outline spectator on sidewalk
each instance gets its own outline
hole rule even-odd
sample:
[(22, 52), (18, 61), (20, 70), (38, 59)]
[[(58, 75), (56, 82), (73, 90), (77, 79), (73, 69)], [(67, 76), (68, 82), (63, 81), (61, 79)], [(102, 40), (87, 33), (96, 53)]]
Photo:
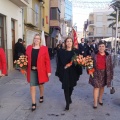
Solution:
[(44, 84), (46, 81), (47, 83), (51, 74), (50, 58), (49, 57), (48, 48), (45, 46), (41, 45), (41, 36), (38, 34), (36, 34), (33, 39), (33, 44), (28, 46), (26, 50), (26, 54), (28, 57), (28, 61), (27, 76), (27, 80), (30, 84), (30, 89), (32, 101), (32, 109), (30, 110), (34, 111), (36, 108), (36, 86), (39, 86), (40, 93), (40, 97), (39, 102), (41, 103), (45, 100), (43, 99), (44, 95)]
[(71, 60), (75, 53), (78, 54), (79, 54), (79, 51), (78, 50), (73, 48), (73, 41), (71, 37), (69, 37), (65, 39), (65, 49), (60, 49), (58, 53), (58, 57), (57, 68), (55, 75), (59, 77), (59, 78), (62, 83), (62, 89), (64, 89), (64, 94), (66, 102), (66, 105), (65, 110), (69, 110), (69, 106), (72, 102), (71, 97), (73, 90), (74, 86), (76, 86), (77, 82), (79, 79), (79, 77), (82, 73), (82, 68), (78, 66), (76, 66), (73, 64), (67, 68), (65, 70), (66, 63), (67, 65), (70, 61), (71, 63)]
[(79, 53), (85, 57), (87, 56), (89, 52), (88, 53), (89, 49), (88, 51), (88, 46), (86, 42), (85, 44), (84, 38), (81, 38), (81, 43), (79, 45), (78, 43)]
[(110, 87), (111, 87), (111, 82), (113, 78), (113, 68), (111, 55), (109, 54), (105, 51), (106, 47), (105, 48), (105, 43), (101, 42), (99, 43), (98, 44), (98, 52), (92, 54), (93, 62), (93, 64), (95, 71), (93, 75), (95, 77), (91, 77), (90, 75), (89, 82), (94, 88), (93, 91), (94, 104), (93, 107), (95, 110), (97, 107), (98, 102), (102, 107), (103, 103), (102, 98), (103, 98), (104, 88), (105, 86)]
[(95, 40), (92, 40), (91, 48), (91, 52), (97, 52), (98, 51), (98, 47), (96, 43), (95, 44)]
[(18, 60), (20, 56), (21, 55), (25, 55), (25, 48), (23, 44), (23, 40), (20, 38), (19, 38), (17, 43), (15, 44), (14, 53), (15, 51), (14, 56), (14, 60)]
[(0, 77), (2, 77), (6, 75), (7, 75), (7, 69), (6, 56), (4, 51), (3, 48), (0, 47)]

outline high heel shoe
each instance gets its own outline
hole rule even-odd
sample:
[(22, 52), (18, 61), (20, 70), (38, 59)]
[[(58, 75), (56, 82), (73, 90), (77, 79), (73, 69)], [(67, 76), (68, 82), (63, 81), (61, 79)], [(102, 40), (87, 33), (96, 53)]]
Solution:
[[(36, 103), (34, 104), (32, 104), (32, 109), (31, 110), (32, 112), (36, 110)], [(33, 107), (34, 107), (34, 108), (33, 109)]]
[(97, 109), (97, 106), (93, 106), (94, 109)]
[(72, 104), (72, 101), (70, 97), (69, 102), (69, 104)]
[(69, 105), (66, 105), (65, 110), (66, 111), (70, 110), (69, 109)]
[(44, 99), (43, 101), (43, 97), (44, 96), (40, 97), (39, 103), (43, 103)]
[(103, 105), (104, 104), (99, 102), (99, 103), (102, 107)]

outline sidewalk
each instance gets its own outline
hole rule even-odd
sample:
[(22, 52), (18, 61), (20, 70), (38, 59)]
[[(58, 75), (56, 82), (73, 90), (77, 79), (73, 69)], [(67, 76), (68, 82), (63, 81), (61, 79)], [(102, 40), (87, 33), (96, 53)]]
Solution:
[(39, 91), (37, 87), (37, 94), (36, 99), (37, 97), (36, 103), (37, 101), (37, 107), (36, 111), (32, 112), (31, 111), (31, 101), (29, 89), (29, 85), (26, 81), (26, 78), (18, 71), (14, 71), (9, 74), (10, 75), (0, 79), (0, 120), (119, 120), (120, 118), (120, 65), (116, 66), (115, 70), (114, 81), (114, 86), (116, 90), (116, 93), (112, 95), (110, 94), (110, 90), (106, 88), (105, 93), (103, 97), (103, 101), (104, 105), (102, 106), (98, 105), (98, 109), (95, 110), (92, 108), (93, 104), (93, 98), (92, 93), (93, 89), (91, 85), (88, 84), (88, 80), (89, 76), (87, 75), (85, 70), (83, 71), (83, 75), (81, 75), (80, 80), (79, 80), (77, 85), (74, 90), (72, 97), (73, 102), (70, 107), (70, 110), (66, 112), (67, 111), (64, 111), (65, 106), (65, 102), (64, 98), (63, 91), (61, 88), (61, 84), (56, 76), (54, 75), (56, 67), (55, 59), (51, 59), (52, 69), (52, 75), (49, 82), (45, 84), (45, 90), (44, 103), (39, 103)]

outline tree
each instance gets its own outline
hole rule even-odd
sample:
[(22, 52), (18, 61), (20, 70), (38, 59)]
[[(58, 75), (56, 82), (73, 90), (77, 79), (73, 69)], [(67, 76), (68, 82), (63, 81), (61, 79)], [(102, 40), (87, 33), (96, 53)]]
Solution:
[[(116, 29), (112, 26), (116, 25), (116, 12), (117, 8), (116, 10), (117, 7), (120, 11), (120, 0), (114, 0), (110, 3), (112, 4), (110, 5), (115, 11), (108, 16), (110, 16), (112, 17), (107, 20), (110, 21), (114, 21), (108, 26), (113, 28), (114, 29)], [(118, 22), (120, 22), (120, 12), (119, 10), (119, 15)]]
[[(109, 27), (113, 27), (113, 29), (115, 29), (113, 26), (117, 25), (116, 24), (116, 12), (114, 12), (108, 15), (112, 18), (108, 18), (108, 21), (112, 21), (111, 25), (110, 23), (109, 26)], [(119, 17), (118, 21), (120, 22), (120, 11), (119, 13)]]

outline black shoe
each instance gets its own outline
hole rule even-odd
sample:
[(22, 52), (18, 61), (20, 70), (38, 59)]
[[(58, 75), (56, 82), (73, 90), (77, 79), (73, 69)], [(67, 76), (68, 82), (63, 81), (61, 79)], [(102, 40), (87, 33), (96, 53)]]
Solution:
[(66, 105), (65, 110), (66, 111), (70, 110), (69, 109), (69, 105)]
[(43, 97), (44, 96), (40, 97), (39, 103), (43, 103), (44, 99), (43, 101)]
[(71, 98), (70, 98), (69, 102), (71, 105), (72, 101)]
[(103, 105), (104, 104), (99, 102), (99, 103), (102, 107)]
[[(32, 112), (36, 110), (36, 103), (34, 104), (32, 104), (32, 109), (31, 110)], [(33, 109), (33, 107), (34, 107), (34, 108)]]
[(97, 109), (97, 106), (93, 106), (94, 109)]

